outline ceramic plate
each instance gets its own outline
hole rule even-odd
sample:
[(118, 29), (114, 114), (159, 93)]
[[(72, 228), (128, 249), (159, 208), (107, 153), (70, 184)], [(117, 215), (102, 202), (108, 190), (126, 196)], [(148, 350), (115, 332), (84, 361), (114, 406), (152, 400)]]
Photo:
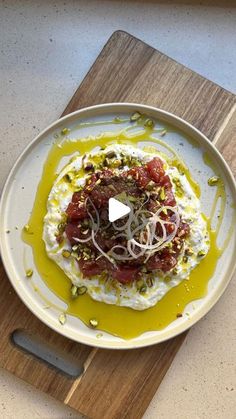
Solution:
[[(236, 203), (236, 192), (234, 179), (225, 161), (216, 149), (205, 136), (189, 124), (176, 116), (155, 108), (136, 104), (121, 104), (117, 103), (94, 106), (73, 113), (53, 123), (33, 140), (20, 156), (10, 173), (3, 191), (0, 208), (1, 246), (2, 259), (11, 282), (19, 296), (26, 305), (40, 320), (59, 333), (73, 340), (90, 345), (108, 348), (133, 348), (151, 345), (173, 337), (187, 329), (204, 316), (217, 301), (227, 286), (234, 270), (236, 245), (235, 223), (230, 225), (233, 216)], [(62, 326), (58, 320), (58, 310), (53, 308), (45, 311), (45, 297), (62, 311), (66, 308), (65, 303), (49, 290), (44, 282), (37, 273), (34, 265), (31, 248), (24, 243), (21, 238), (21, 229), (28, 221), (45, 160), (57, 133), (61, 131), (65, 126), (70, 128), (70, 137), (81, 138), (107, 131), (120, 130), (124, 125), (120, 124), (114, 125), (109, 123), (114, 117), (129, 118), (134, 111), (138, 111), (153, 119), (161, 126), (170, 125), (173, 129), (168, 134), (165, 139), (181, 156), (188, 166), (193, 177), (201, 185), (201, 203), (203, 212), (208, 216), (214, 197), (214, 188), (209, 188), (206, 179), (212, 176), (213, 172), (210, 166), (206, 165), (203, 160), (203, 154), (207, 153), (220, 176), (224, 181), (227, 197), (224, 218), (218, 238), (220, 245), (227, 237), (229, 228), (231, 228), (231, 237), (227, 249), (222, 255), (219, 260), (214, 274), (209, 282), (207, 295), (203, 298), (192, 303), (186, 307), (182, 318), (176, 320), (163, 330), (144, 333), (140, 336), (130, 340), (124, 340), (104, 332), (102, 338), (97, 338), (98, 331), (88, 328), (79, 319), (72, 316), (67, 316), (67, 322)], [(34, 286), (25, 277), (24, 258), (27, 258), (34, 270)], [(100, 122), (105, 124), (90, 125), (79, 127), (80, 122)], [(35, 293), (35, 287), (40, 291)]]

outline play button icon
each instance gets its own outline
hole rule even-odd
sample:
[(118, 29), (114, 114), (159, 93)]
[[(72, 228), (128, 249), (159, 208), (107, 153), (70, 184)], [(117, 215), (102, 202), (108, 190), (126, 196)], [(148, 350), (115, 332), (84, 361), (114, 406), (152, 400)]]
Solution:
[(130, 210), (129, 206), (126, 205), (114, 198), (110, 198), (108, 203), (109, 217), (109, 221), (112, 222), (113, 222), (123, 217), (128, 214), (129, 214)]

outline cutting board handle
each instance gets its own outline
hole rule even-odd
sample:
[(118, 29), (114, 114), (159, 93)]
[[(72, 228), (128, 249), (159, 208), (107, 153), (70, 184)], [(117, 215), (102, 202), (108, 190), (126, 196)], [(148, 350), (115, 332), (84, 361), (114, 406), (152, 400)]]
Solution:
[(74, 358), (70, 353), (64, 351), (57, 346), (45, 341), (42, 337), (36, 335), (24, 329), (17, 329), (13, 331), (10, 337), (11, 342), (13, 346), (17, 349), (18, 353), (18, 358), (20, 359), (23, 353), (27, 353), (44, 362), (48, 366), (55, 368), (59, 372), (66, 374), (72, 378), (77, 378), (82, 375), (84, 369), (83, 364), (79, 360)]

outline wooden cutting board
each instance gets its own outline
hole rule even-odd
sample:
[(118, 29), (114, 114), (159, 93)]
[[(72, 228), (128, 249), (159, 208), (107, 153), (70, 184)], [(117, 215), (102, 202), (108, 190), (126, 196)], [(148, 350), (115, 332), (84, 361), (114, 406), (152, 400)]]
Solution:
[[(99, 350), (75, 343), (54, 332), (38, 320), (24, 305), (19, 299), (12, 288), (2, 266), (0, 266), (0, 311), (1, 315), (0, 334), (0, 366), (11, 372), (34, 386), (91, 418), (141, 418), (144, 413), (181, 345), (187, 333), (166, 342), (149, 348), (127, 351)], [(63, 113), (63, 115), (83, 107), (100, 103), (124, 101), (141, 103), (156, 106), (176, 114), (188, 121), (203, 132), (210, 140), (215, 141), (236, 175), (236, 99), (234, 95), (190, 70), (125, 32), (118, 31), (114, 33), (105, 46)], [(75, 377), (64, 374), (43, 361), (21, 350), (12, 343), (12, 332), (18, 329), (37, 336), (40, 341), (44, 341), (61, 356), (68, 352), (83, 373)]]

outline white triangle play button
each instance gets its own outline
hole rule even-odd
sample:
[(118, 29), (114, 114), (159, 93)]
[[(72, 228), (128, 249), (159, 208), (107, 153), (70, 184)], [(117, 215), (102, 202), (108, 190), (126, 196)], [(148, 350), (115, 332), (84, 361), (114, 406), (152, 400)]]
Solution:
[(126, 205), (114, 198), (110, 198), (108, 203), (109, 215), (109, 221), (112, 222), (113, 222), (125, 216), (125, 215), (129, 214), (130, 210), (130, 208)]

